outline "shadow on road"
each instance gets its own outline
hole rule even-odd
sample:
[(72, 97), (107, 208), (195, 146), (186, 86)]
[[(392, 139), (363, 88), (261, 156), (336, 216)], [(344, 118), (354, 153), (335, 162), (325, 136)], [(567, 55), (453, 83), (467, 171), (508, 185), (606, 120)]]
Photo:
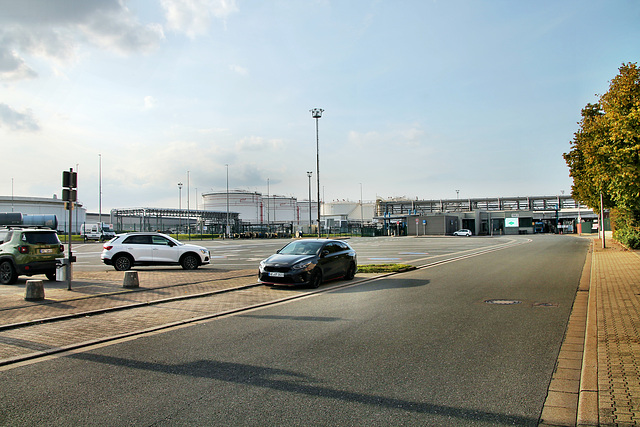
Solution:
[(235, 363), (210, 360), (201, 360), (177, 365), (142, 361), (89, 353), (81, 353), (68, 356), (68, 357), (85, 361), (140, 370), (158, 372), (175, 375), (205, 378), (292, 393), (316, 397), (352, 402), (373, 406), (426, 414), (431, 414), (463, 420), (470, 420), (508, 425), (537, 425), (538, 420), (529, 417), (517, 416), (491, 412), (400, 399), (396, 398), (336, 389), (313, 384), (323, 382), (312, 377), (289, 370)]
[(368, 292), (393, 289), (404, 289), (429, 285), (430, 280), (420, 280), (396, 278), (384, 278), (377, 280), (369, 281), (362, 286), (358, 286), (350, 287), (340, 290), (340, 292), (351, 292), (349, 293)]

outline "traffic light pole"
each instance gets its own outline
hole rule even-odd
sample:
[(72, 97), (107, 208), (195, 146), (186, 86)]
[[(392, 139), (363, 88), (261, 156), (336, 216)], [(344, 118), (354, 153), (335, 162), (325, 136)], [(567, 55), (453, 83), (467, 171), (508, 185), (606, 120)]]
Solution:
[(66, 275), (68, 290), (72, 290), (71, 286), (72, 276), (71, 258), (72, 256), (72, 243), (71, 239), (72, 235), (72, 224), (73, 202), (68, 200), (69, 218), (69, 223), (68, 236), (68, 258), (66, 268)]
[(77, 174), (72, 168), (68, 171), (63, 171), (62, 181), (63, 191), (62, 190), (63, 198), (69, 211), (68, 234), (68, 259), (65, 268), (68, 290), (71, 290), (72, 274), (72, 262), (75, 260), (72, 254), (72, 243), (71, 239), (72, 235), (72, 223), (73, 205), (77, 198)]

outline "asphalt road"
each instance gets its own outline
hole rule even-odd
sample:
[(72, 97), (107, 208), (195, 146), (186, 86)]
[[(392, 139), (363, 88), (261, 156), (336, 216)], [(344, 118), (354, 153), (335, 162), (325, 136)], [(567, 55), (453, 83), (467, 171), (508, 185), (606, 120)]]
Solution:
[[(290, 302), (96, 348), (0, 372), (0, 424), (15, 425), (324, 425), (537, 425), (574, 298), (588, 244), (584, 239), (561, 236), (536, 236), (528, 243), (450, 262)], [(456, 240), (462, 245), (472, 244), (473, 239)], [(453, 251), (464, 255), (465, 249)]]

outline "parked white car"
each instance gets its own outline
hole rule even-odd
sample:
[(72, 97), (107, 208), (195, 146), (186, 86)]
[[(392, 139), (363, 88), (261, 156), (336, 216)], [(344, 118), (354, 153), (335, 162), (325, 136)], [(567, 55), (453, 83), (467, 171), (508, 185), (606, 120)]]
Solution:
[(112, 265), (117, 271), (125, 271), (130, 269), (134, 266), (151, 265), (181, 265), (184, 270), (193, 270), (204, 264), (210, 264), (210, 254), (207, 248), (191, 244), (185, 244), (167, 235), (159, 233), (145, 233), (139, 232), (118, 235), (103, 245), (102, 260), (106, 265)]
[(472, 235), (472, 233), (470, 230), (466, 229), (460, 229), (453, 233), (454, 236), (466, 236), (468, 237)]

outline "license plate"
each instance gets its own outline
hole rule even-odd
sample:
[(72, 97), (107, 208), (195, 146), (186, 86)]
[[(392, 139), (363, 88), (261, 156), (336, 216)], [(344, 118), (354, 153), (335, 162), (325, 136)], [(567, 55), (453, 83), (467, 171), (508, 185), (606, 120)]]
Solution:
[(44, 253), (53, 253), (53, 249), (49, 248), (45, 249), (40, 249), (39, 253), (43, 254)]
[(269, 275), (271, 277), (281, 277), (281, 278), (285, 276), (284, 273), (278, 272), (270, 272)]

